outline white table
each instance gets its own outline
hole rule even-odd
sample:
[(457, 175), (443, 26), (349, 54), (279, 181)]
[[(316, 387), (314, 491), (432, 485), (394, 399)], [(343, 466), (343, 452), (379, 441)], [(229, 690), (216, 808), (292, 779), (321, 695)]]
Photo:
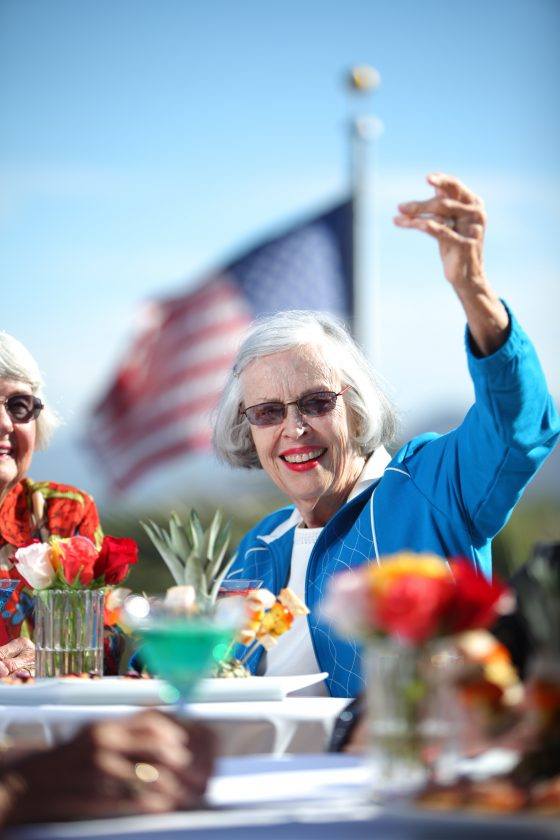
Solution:
[(354, 757), (339, 755), (306, 755), (273, 759), (261, 757), (222, 759), (210, 787), (208, 799), (212, 810), (177, 813), (165, 815), (90, 821), (30, 827), (6, 832), (6, 840), (150, 840), (260, 840), (264, 837), (268, 840), (390, 840), (471, 840), (476, 836), (489, 840), (550, 840), (559, 836), (558, 822), (526, 816), (494, 817), (469, 813), (440, 814), (419, 810), (407, 802), (383, 808), (369, 799), (369, 768)]
[[(189, 716), (207, 722), (218, 736), (219, 754), (225, 756), (256, 754), (312, 753), (325, 749), (330, 737), (335, 719), (350, 701), (342, 698), (300, 697), (276, 701), (259, 701), (194, 703), (189, 706)], [(67, 739), (84, 723), (129, 715), (140, 710), (137, 706), (116, 705), (82, 706), (63, 705), (13, 706), (0, 706), (0, 736), (7, 736), (17, 746), (45, 746)]]

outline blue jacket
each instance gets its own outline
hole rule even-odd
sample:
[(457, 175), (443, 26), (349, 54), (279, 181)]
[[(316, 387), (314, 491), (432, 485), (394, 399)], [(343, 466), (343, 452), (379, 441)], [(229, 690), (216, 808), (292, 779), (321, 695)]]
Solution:
[[(332, 696), (354, 696), (363, 689), (359, 644), (340, 639), (320, 615), (319, 606), (330, 578), (338, 572), (402, 550), (435, 553), (444, 557), (467, 556), (482, 574), (491, 576), (491, 540), (507, 521), (522, 492), (554, 446), (560, 434), (560, 418), (549, 395), (542, 370), (532, 344), (510, 312), (510, 332), (505, 344), (489, 357), (476, 357), (467, 332), (466, 344), (469, 370), (474, 384), (475, 402), (459, 427), (444, 435), (430, 433), (413, 438), (397, 452), (380, 479), (346, 504), (326, 523), (311, 553), (306, 576), (305, 599), (310, 611), (308, 619), (312, 642), (320, 669), (328, 672), (327, 686)], [(263, 580), (263, 586), (276, 593), (286, 584), (289, 576), (296, 514), (292, 505), (268, 515), (242, 539), (230, 575)], [(262, 652), (261, 648), (248, 662), (254, 672)]]

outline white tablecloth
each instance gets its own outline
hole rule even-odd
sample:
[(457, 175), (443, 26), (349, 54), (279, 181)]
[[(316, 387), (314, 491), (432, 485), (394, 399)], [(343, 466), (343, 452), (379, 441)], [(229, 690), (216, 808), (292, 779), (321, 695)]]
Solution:
[(425, 840), (471, 840), (475, 836), (487, 840), (550, 840), (559, 836), (558, 824), (549, 819), (524, 816), (496, 817), (466, 813), (440, 814), (419, 810), (407, 802), (383, 808), (369, 800), (369, 769), (356, 758), (340, 755), (309, 756), (275, 758), (253, 757), (221, 760), (209, 792), (210, 810), (163, 815), (30, 827), (6, 833), (6, 840), (103, 840), (255, 840), (329, 840), (407, 840), (411, 838)]
[[(220, 756), (229, 756), (266, 753), (278, 756), (286, 752), (305, 753), (319, 752), (326, 747), (336, 718), (349, 701), (341, 698), (323, 698), (301, 697), (275, 701), (256, 701), (215, 703), (194, 703), (189, 706), (189, 715), (194, 719), (206, 721), (217, 732)], [(95, 720), (114, 718), (139, 711), (139, 707), (119, 705), (111, 706), (47, 706), (6, 706), (0, 706), (0, 736), (7, 736), (16, 746), (40, 746), (49, 745), (68, 738), (84, 723)]]

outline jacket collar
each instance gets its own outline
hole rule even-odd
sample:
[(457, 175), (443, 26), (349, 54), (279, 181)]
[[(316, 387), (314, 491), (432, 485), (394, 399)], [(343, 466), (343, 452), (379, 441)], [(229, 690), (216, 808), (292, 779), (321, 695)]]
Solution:
[(391, 461), (391, 458), (385, 447), (381, 446), (376, 449), (370, 456), (366, 462), (362, 471), (348, 498), (347, 502), (352, 500), (370, 486), (382, 476), (385, 469)]
[[(379, 480), (391, 459), (386, 449), (382, 445), (367, 460), (361, 473), (349, 496), (346, 504), (354, 499)], [(269, 534), (259, 535), (258, 539), (267, 545), (269, 545), (282, 537), (302, 522), (302, 517), (297, 508), (293, 507), (287, 518), (273, 529)]]

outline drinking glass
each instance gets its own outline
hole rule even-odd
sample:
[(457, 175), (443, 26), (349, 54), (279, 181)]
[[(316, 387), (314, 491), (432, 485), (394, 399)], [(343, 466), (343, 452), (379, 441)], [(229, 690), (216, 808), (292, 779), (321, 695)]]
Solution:
[(255, 590), (261, 588), (263, 584), (263, 580), (251, 579), (238, 579), (234, 578), (232, 579), (224, 580), (220, 585), (217, 595), (218, 599), (233, 597), (238, 596), (246, 597), (251, 590)]
[(61, 590), (50, 589), (38, 592), (35, 599), (35, 631), (36, 675), (41, 678), (66, 676), (72, 674), (93, 673), (101, 677), (103, 673), (103, 637), (104, 589), (84, 590), (65, 589)]
[[(218, 616), (209, 611), (192, 615), (164, 603), (163, 597), (145, 599), (137, 595), (126, 607), (127, 615), (142, 644), (141, 655), (152, 675), (161, 677), (175, 689), (175, 695), (168, 695), (168, 699), (176, 701), (180, 711), (185, 712), (186, 704), (199, 680), (210, 672), (213, 665), (221, 661), (228, 649), (237, 630), (236, 611)], [(139, 607), (144, 615), (138, 615)]]

